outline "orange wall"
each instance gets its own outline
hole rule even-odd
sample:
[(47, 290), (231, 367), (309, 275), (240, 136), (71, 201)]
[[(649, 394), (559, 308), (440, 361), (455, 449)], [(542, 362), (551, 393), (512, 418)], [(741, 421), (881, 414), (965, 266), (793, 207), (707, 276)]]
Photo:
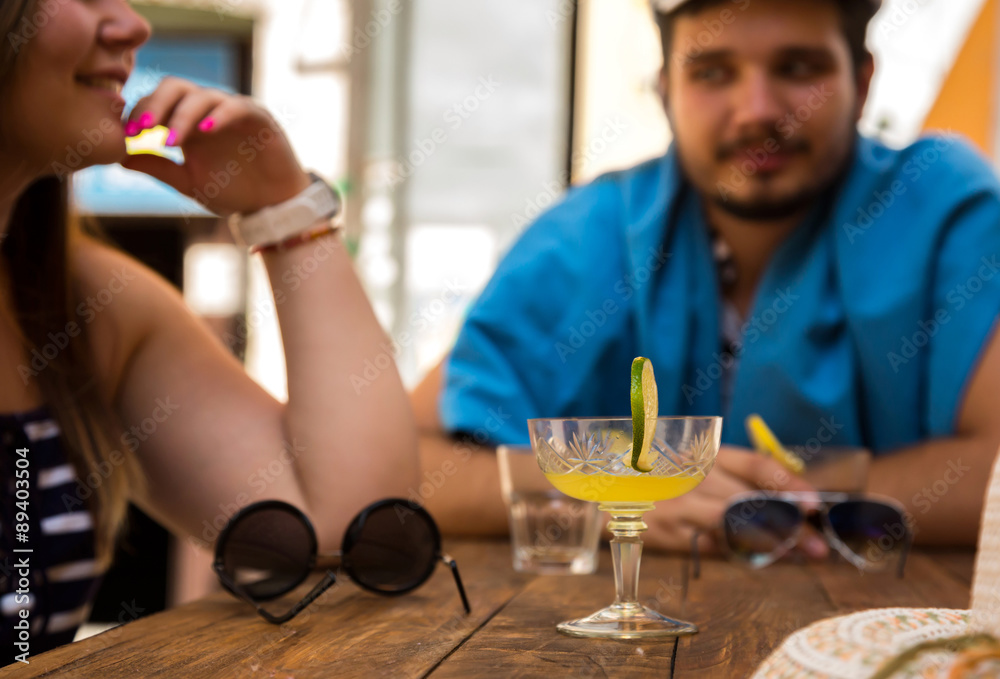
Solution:
[(950, 130), (965, 135), (990, 157), (994, 155), (996, 130), (998, 67), (998, 37), (1000, 22), (998, 15), (999, 0), (986, 0), (980, 13), (945, 82), (933, 107), (924, 123), (924, 130)]

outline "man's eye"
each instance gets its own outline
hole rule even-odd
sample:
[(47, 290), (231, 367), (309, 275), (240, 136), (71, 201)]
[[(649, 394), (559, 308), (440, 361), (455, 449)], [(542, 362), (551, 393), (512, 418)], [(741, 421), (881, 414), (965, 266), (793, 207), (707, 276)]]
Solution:
[(698, 69), (693, 72), (692, 78), (697, 81), (709, 83), (720, 83), (724, 81), (728, 74), (728, 70), (720, 66), (711, 66)]
[(814, 65), (809, 62), (801, 60), (796, 60), (784, 64), (780, 69), (781, 73), (787, 77), (796, 78), (805, 78), (814, 75), (818, 70)]

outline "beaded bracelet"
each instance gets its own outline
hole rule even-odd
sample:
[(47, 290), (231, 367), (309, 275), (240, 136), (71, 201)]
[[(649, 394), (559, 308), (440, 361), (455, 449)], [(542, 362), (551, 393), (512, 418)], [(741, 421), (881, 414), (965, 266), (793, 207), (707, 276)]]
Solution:
[(335, 225), (331, 222), (327, 222), (321, 226), (314, 229), (302, 232), (282, 241), (274, 243), (262, 244), (251, 247), (249, 251), (252, 254), (271, 252), (277, 253), (286, 251), (315, 240), (325, 235), (332, 233), (336, 233), (340, 231), (340, 225)]

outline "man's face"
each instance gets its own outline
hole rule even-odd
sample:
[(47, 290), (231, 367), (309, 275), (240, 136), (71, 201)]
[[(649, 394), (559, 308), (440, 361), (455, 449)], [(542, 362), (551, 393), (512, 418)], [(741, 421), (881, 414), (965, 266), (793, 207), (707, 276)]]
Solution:
[(796, 214), (834, 181), (849, 157), (871, 73), (869, 62), (856, 74), (837, 6), (832, 2), (792, 0), (757, 0), (753, 2), (723, 3), (675, 19), (672, 51), (662, 73), (666, 107), (685, 174), (701, 194), (731, 213), (754, 220), (778, 219)]

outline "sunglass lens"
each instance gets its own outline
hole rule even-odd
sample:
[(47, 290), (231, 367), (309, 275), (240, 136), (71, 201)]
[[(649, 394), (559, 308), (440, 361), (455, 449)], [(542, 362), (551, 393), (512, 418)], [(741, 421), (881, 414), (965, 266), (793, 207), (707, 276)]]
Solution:
[(735, 503), (728, 508), (724, 517), (724, 531), (726, 542), (733, 556), (755, 567), (767, 565), (787, 550), (794, 541), (802, 522), (802, 514), (795, 505), (780, 500), (766, 499), (753, 499)]
[(360, 515), (349, 528), (344, 550), (344, 565), (353, 580), (370, 589), (389, 594), (407, 592), (424, 582), (433, 571), (436, 564), (439, 538), (437, 530), (429, 516), (420, 507), (414, 508), (405, 500), (381, 505)]
[(311, 527), (296, 513), (280, 507), (274, 507), (252, 511), (241, 516), (230, 527), (222, 552), (223, 567), (228, 576), (256, 600), (268, 600), (288, 592), (304, 581), (309, 573), (315, 542)]
[(909, 533), (905, 520), (899, 510), (881, 502), (865, 500), (849, 500), (833, 506), (828, 511), (830, 526), (837, 538), (852, 552), (865, 561), (867, 567), (874, 569), (884, 564), (886, 557), (901, 550)]

